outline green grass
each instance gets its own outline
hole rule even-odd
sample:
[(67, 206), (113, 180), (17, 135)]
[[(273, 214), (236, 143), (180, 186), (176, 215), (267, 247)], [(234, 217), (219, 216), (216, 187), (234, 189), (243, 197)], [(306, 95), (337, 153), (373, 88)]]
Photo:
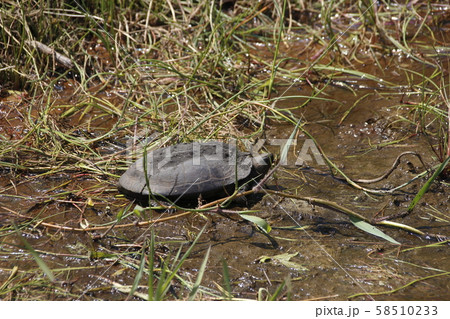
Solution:
[[(355, 79), (382, 95), (401, 100), (393, 109), (404, 110), (390, 124), (427, 136), (436, 161), (427, 165), (436, 167), (450, 157), (448, 79), (448, 54), (437, 2), (414, 2), (407, 6), (386, 1), (345, 1), (329, 1), (325, 7), (316, 1), (237, 1), (231, 13), (222, 10), (212, 1), (169, 0), (165, 1), (132, 1), (82, 1), (6, 0), (0, 6), (0, 91), (7, 115), (0, 123), (0, 168), (9, 178), (0, 194), (5, 202), (35, 200), (32, 208), (15, 207), (7, 212), (19, 220), (17, 229), (31, 237), (45, 223), (46, 235), (54, 242), (66, 236), (65, 222), (71, 227), (100, 227), (102, 231), (124, 220), (142, 221), (146, 217), (131, 209), (128, 202), (116, 195), (115, 183), (118, 177), (147, 144), (149, 148), (202, 139), (263, 139), (272, 125), (286, 126), (294, 139), (300, 131), (308, 136), (301, 113), (313, 101), (341, 106), (346, 104), (327, 93), (330, 86), (339, 86), (355, 95), (364, 88), (351, 86)], [(81, 254), (73, 253), (68, 257), (85, 261), (90, 255), (104, 267), (110, 266), (108, 258), (124, 266), (117, 272), (131, 270), (133, 281), (123, 285), (105, 281), (106, 289), (116, 289), (122, 293), (121, 298), (140, 298), (153, 300), (182, 299), (235, 299), (225, 260), (223, 266), (223, 287), (212, 290), (201, 285), (209, 255), (207, 249), (194, 282), (180, 271), (203, 232), (199, 231), (182, 245), (160, 260), (154, 259), (163, 243), (158, 243), (153, 234), (138, 250), (98, 251), (86, 244)], [(46, 262), (47, 253), (38, 251), (36, 240), (27, 240), (24, 245), (28, 252), (21, 255), (28, 261), (27, 268), (8, 268), (11, 274), (0, 286), (0, 297), (20, 300), (41, 299), (91, 299), (97, 293), (106, 300), (110, 296), (94, 286), (86, 291), (66, 288), (56, 283), (72, 277), (74, 268)], [(20, 246), (9, 239), (18, 234), (13, 226), (0, 224), (0, 250), (11, 257)], [(290, 299), (289, 278), (278, 286), (260, 290), (255, 300)], [(54, 57), (33, 46), (30, 41), (38, 41), (70, 59), (75, 65), (69, 69), (54, 61)], [(17, 195), (16, 189), (26, 180), (46, 185), (43, 189), (27, 196)], [(83, 215), (90, 209), (98, 209), (107, 216), (119, 216), (107, 222), (95, 224)], [(442, 179), (435, 175), (412, 202), (416, 204), (432, 183), (439, 183), (450, 174), (448, 167), (439, 167)], [(110, 240), (118, 243), (136, 238), (119, 230)], [(361, 98), (346, 110), (341, 123), (365, 100)], [(338, 175), (344, 173), (325, 156), (330, 170)], [(404, 81), (397, 83), (391, 69), (402, 73)], [(303, 102), (287, 107), (282, 103), (289, 99)], [(389, 144), (366, 146), (369, 152)], [(82, 240), (91, 243), (92, 238), (81, 232)], [(405, 60), (414, 61), (415, 68), (402, 64)], [(24, 217), (24, 212), (36, 214), (31, 220)], [(174, 287), (183, 291), (179, 296), (173, 293)], [(289, 91), (298, 87), (304, 89), (294, 94)], [(261, 220), (268, 230), (271, 225)]]

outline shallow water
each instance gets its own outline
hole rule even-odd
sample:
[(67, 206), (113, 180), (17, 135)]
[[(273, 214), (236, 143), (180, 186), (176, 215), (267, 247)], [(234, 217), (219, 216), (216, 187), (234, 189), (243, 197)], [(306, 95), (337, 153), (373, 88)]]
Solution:
[[(157, 260), (171, 260), (180, 246), (186, 244), (184, 251), (204, 226), (206, 230), (179, 272), (182, 279), (194, 283), (207, 249), (211, 250), (202, 284), (201, 299), (215, 299), (222, 295), (217, 285), (224, 287), (223, 261), (227, 264), (233, 297), (254, 299), (272, 294), (286, 279), (289, 298), (296, 300), (345, 300), (355, 294), (362, 293), (356, 300), (450, 300), (450, 283), (448, 275), (419, 280), (428, 276), (443, 274), (450, 269), (448, 243), (424, 248), (437, 241), (394, 228), (378, 227), (403, 245), (398, 246), (355, 228), (346, 215), (328, 208), (301, 201), (268, 194), (250, 208), (259, 211), (252, 214), (266, 220), (272, 227), (270, 238), (234, 213), (197, 213), (155, 224)], [(4, 169), (0, 182), (0, 282), (6, 282), (14, 266), (18, 266), (22, 283), (32, 292), (40, 283), (33, 275), (37, 268), (34, 259), (16, 232), (19, 232), (53, 271), (59, 280), (57, 292), (34, 293), (31, 299), (96, 299), (123, 300), (127, 294), (111, 284), (132, 285), (140, 258), (139, 250), (150, 235), (150, 226), (109, 227), (129, 201), (117, 193), (114, 177), (93, 178), (74, 167), (73, 172), (65, 171), (49, 175)], [(341, 78), (329, 84), (323, 93), (332, 101), (314, 100), (300, 108), (306, 98), (298, 97), (280, 101), (278, 106), (288, 109), (304, 121), (304, 129), (314, 137), (327, 156), (350, 178), (372, 178), (382, 175), (403, 151), (416, 151), (428, 166), (436, 165), (438, 161), (430, 146), (428, 137), (417, 132), (416, 122), (401, 121), (400, 118), (414, 118), (412, 108), (397, 106), (406, 100), (412, 105), (420, 100), (420, 95), (405, 93), (406, 78), (401, 68), (412, 68), (427, 75), (432, 71), (408, 60), (390, 66), (381, 77), (400, 86), (396, 89), (385, 89), (375, 83), (355, 77)], [(304, 166), (295, 165), (303, 146), (309, 142), (307, 136), (300, 131), (288, 157), (287, 165), (283, 165), (266, 184), (268, 188), (332, 201), (368, 217), (394, 215), (405, 211), (425, 181), (423, 177), (391, 195), (376, 195), (358, 190), (331, 175), (327, 166), (311, 153)], [(410, 215), (397, 221), (427, 232), (446, 236), (450, 235), (449, 197), (448, 184), (434, 184)], [(27, 106), (18, 96), (0, 101), (2, 135), (15, 140), (27, 132), (20, 119)], [(408, 155), (388, 178), (367, 187), (377, 189), (389, 189), (406, 182), (425, 169), (416, 157)], [(270, 119), (265, 132), (267, 150), (279, 155), (276, 139), (288, 139), (293, 128)], [(98, 134), (112, 125), (114, 117), (96, 117), (95, 108), (82, 119), (89, 122)], [(292, 86), (279, 86), (277, 91), (285, 97), (312, 94), (308, 83), (297, 83)], [(164, 218), (177, 213), (156, 213), (143, 215), (129, 214), (118, 224), (128, 224), (153, 218)], [(169, 298), (186, 298), (187, 294), (177, 278)], [(120, 150), (120, 143), (112, 140), (111, 144), (98, 146), (99, 152), (106, 154)], [(13, 291), (3, 294), (2, 299), (26, 299), (30, 296)], [(416, 280), (415, 284), (391, 293), (371, 296), (367, 293), (389, 292)], [(360, 69), (371, 74), (379, 72), (378, 68), (368, 64)], [(27, 163), (44, 163), (42, 159), (30, 156)], [(352, 89), (338, 85), (343, 80), (352, 84)], [(83, 232), (82, 228), (98, 227), (96, 231)], [(353, 106), (353, 110), (342, 120), (347, 110)], [(45, 219), (38, 223), (29, 218)], [(22, 225), (14, 232), (13, 224)], [(55, 110), (59, 115), (67, 109)], [(140, 284), (148, 284), (145, 277)]]

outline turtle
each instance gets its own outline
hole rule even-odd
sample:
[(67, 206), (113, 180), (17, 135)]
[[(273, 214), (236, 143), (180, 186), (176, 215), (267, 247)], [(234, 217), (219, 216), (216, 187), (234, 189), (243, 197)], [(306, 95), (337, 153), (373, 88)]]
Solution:
[[(156, 197), (173, 201), (183, 201), (201, 198), (206, 200), (220, 198), (230, 195), (235, 191), (236, 183), (240, 186), (244, 185), (248, 186), (255, 183), (268, 172), (273, 158), (272, 154), (268, 153), (253, 157), (250, 153), (239, 151), (235, 145), (216, 141), (183, 143), (161, 148), (148, 152), (131, 165), (128, 169), (120, 178), (118, 184), (119, 191), (129, 197), (140, 200), (148, 199), (150, 194), (148, 184), (152, 195)], [(147, 163), (145, 170), (143, 164)]]

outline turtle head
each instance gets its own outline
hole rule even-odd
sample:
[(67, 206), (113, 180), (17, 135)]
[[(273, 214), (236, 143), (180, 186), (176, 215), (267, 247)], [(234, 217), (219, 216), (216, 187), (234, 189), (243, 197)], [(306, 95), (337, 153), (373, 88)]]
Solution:
[(253, 167), (257, 174), (260, 175), (264, 175), (267, 173), (273, 162), (273, 158), (274, 158), (273, 154), (269, 153), (263, 153), (265, 154), (260, 154), (253, 157), (252, 160)]

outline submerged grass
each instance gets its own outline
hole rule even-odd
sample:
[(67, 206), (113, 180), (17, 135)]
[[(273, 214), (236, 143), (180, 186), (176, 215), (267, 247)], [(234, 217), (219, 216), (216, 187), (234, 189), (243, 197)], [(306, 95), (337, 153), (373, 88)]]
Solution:
[[(106, 238), (118, 243), (127, 235), (108, 233), (121, 221), (135, 216), (128, 203), (112, 197), (115, 192), (115, 179), (143, 149), (201, 139), (264, 139), (268, 128), (274, 123), (287, 124), (293, 131), (293, 139), (306, 123), (298, 113), (312, 101), (343, 103), (325, 94), (328, 86), (340, 86), (355, 93), (360, 89), (372, 89), (404, 96), (398, 108), (407, 108), (412, 111), (399, 120), (417, 126), (417, 130), (429, 137), (431, 147), (443, 164), (450, 154), (449, 119), (446, 37), (441, 30), (445, 20), (438, 13), (449, 4), (420, 1), (405, 5), (386, 1), (281, 1), (228, 1), (221, 7), (218, 1), (82, 1), (6, 0), (0, 6), (0, 92), (2, 97), (0, 125), (0, 170), (9, 176), (0, 193), (8, 208), (4, 211), (22, 222), (17, 228), (56, 230), (50, 237), (65, 236), (63, 231), (104, 231), (103, 236), (94, 235), (95, 240)], [(197, 231), (186, 253), (179, 249), (174, 268), (165, 263), (155, 268), (155, 239), (127, 260), (123, 268), (133, 270), (133, 282), (120, 286), (115, 281), (105, 281), (108, 285), (131, 296), (152, 300), (171, 299), (234, 299), (233, 287), (225, 260), (223, 265), (224, 288), (212, 292), (201, 285), (210, 250), (205, 254), (195, 283), (180, 275), (180, 269), (203, 232)], [(97, 294), (106, 300), (112, 296), (101, 293), (102, 287), (92, 287), (87, 293), (60, 288), (52, 280), (9, 267), (11, 272), (0, 287), (0, 295), (13, 299), (88, 299)], [(408, 83), (395, 83), (387, 74), (390, 66), (404, 59), (412, 59), (423, 66), (422, 70), (404, 70)], [(307, 87), (311, 93), (302, 95), (305, 103), (289, 108), (280, 105), (285, 99), (298, 97), (286, 93), (293, 87)], [(91, 225), (85, 215), (89, 208), (117, 216), (110, 223)], [(7, 220), (4, 227), (0, 216), (0, 227), (1, 248), (8, 246), (15, 230)], [(41, 192), (22, 197), (17, 190), (28, 181), (45, 184)], [(262, 289), (257, 298), (263, 299), (263, 290), (269, 300), (284, 298), (281, 292), (290, 284), (288, 279), (274, 290)], [(117, 258), (129, 257), (129, 250), (89, 256)], [(31, 243), (28, 249), (46, 273), (52, 272), (39, 257)], [(175, 280), (189, 292), (179, 297), (171, 290)], [(31, 207), (7, 206), (14, 200), (25, 201), (35, 199)], [(71, 275), (56, 271), (55, 280), (60, 282)], [(142, 277), (148, 276), (147, 292), (142, 293)], [(138, 215), (129, 225), (145, 226)], [(442, 176), (449, 176), (448, 165), (441, 165)], [(32, 221), (23, 217), (36, 210), (38, 214)], [(342, 120), (357, 109), (357, 102), (349, 109)], [(260, 226), (267, 230), (271, 225), (258, 218)], [(376, 65), (376, 70), (361, 71), (368, 64)], [(74, 66), (62, 64), (61, 56), (66, 57)], [(66, 205), (76, 209), (79, 215), (72, 214)], [(37, 43), (47, 46), (52, 52), (46, 52)], [(340, 170), (329, 160), (330, 169)], [(50, 236), (41, 232), (37, 237)], [(36, 293), (40, 289), (50, 294)], [(439, 182), (436, 175), (431, 182)]]

